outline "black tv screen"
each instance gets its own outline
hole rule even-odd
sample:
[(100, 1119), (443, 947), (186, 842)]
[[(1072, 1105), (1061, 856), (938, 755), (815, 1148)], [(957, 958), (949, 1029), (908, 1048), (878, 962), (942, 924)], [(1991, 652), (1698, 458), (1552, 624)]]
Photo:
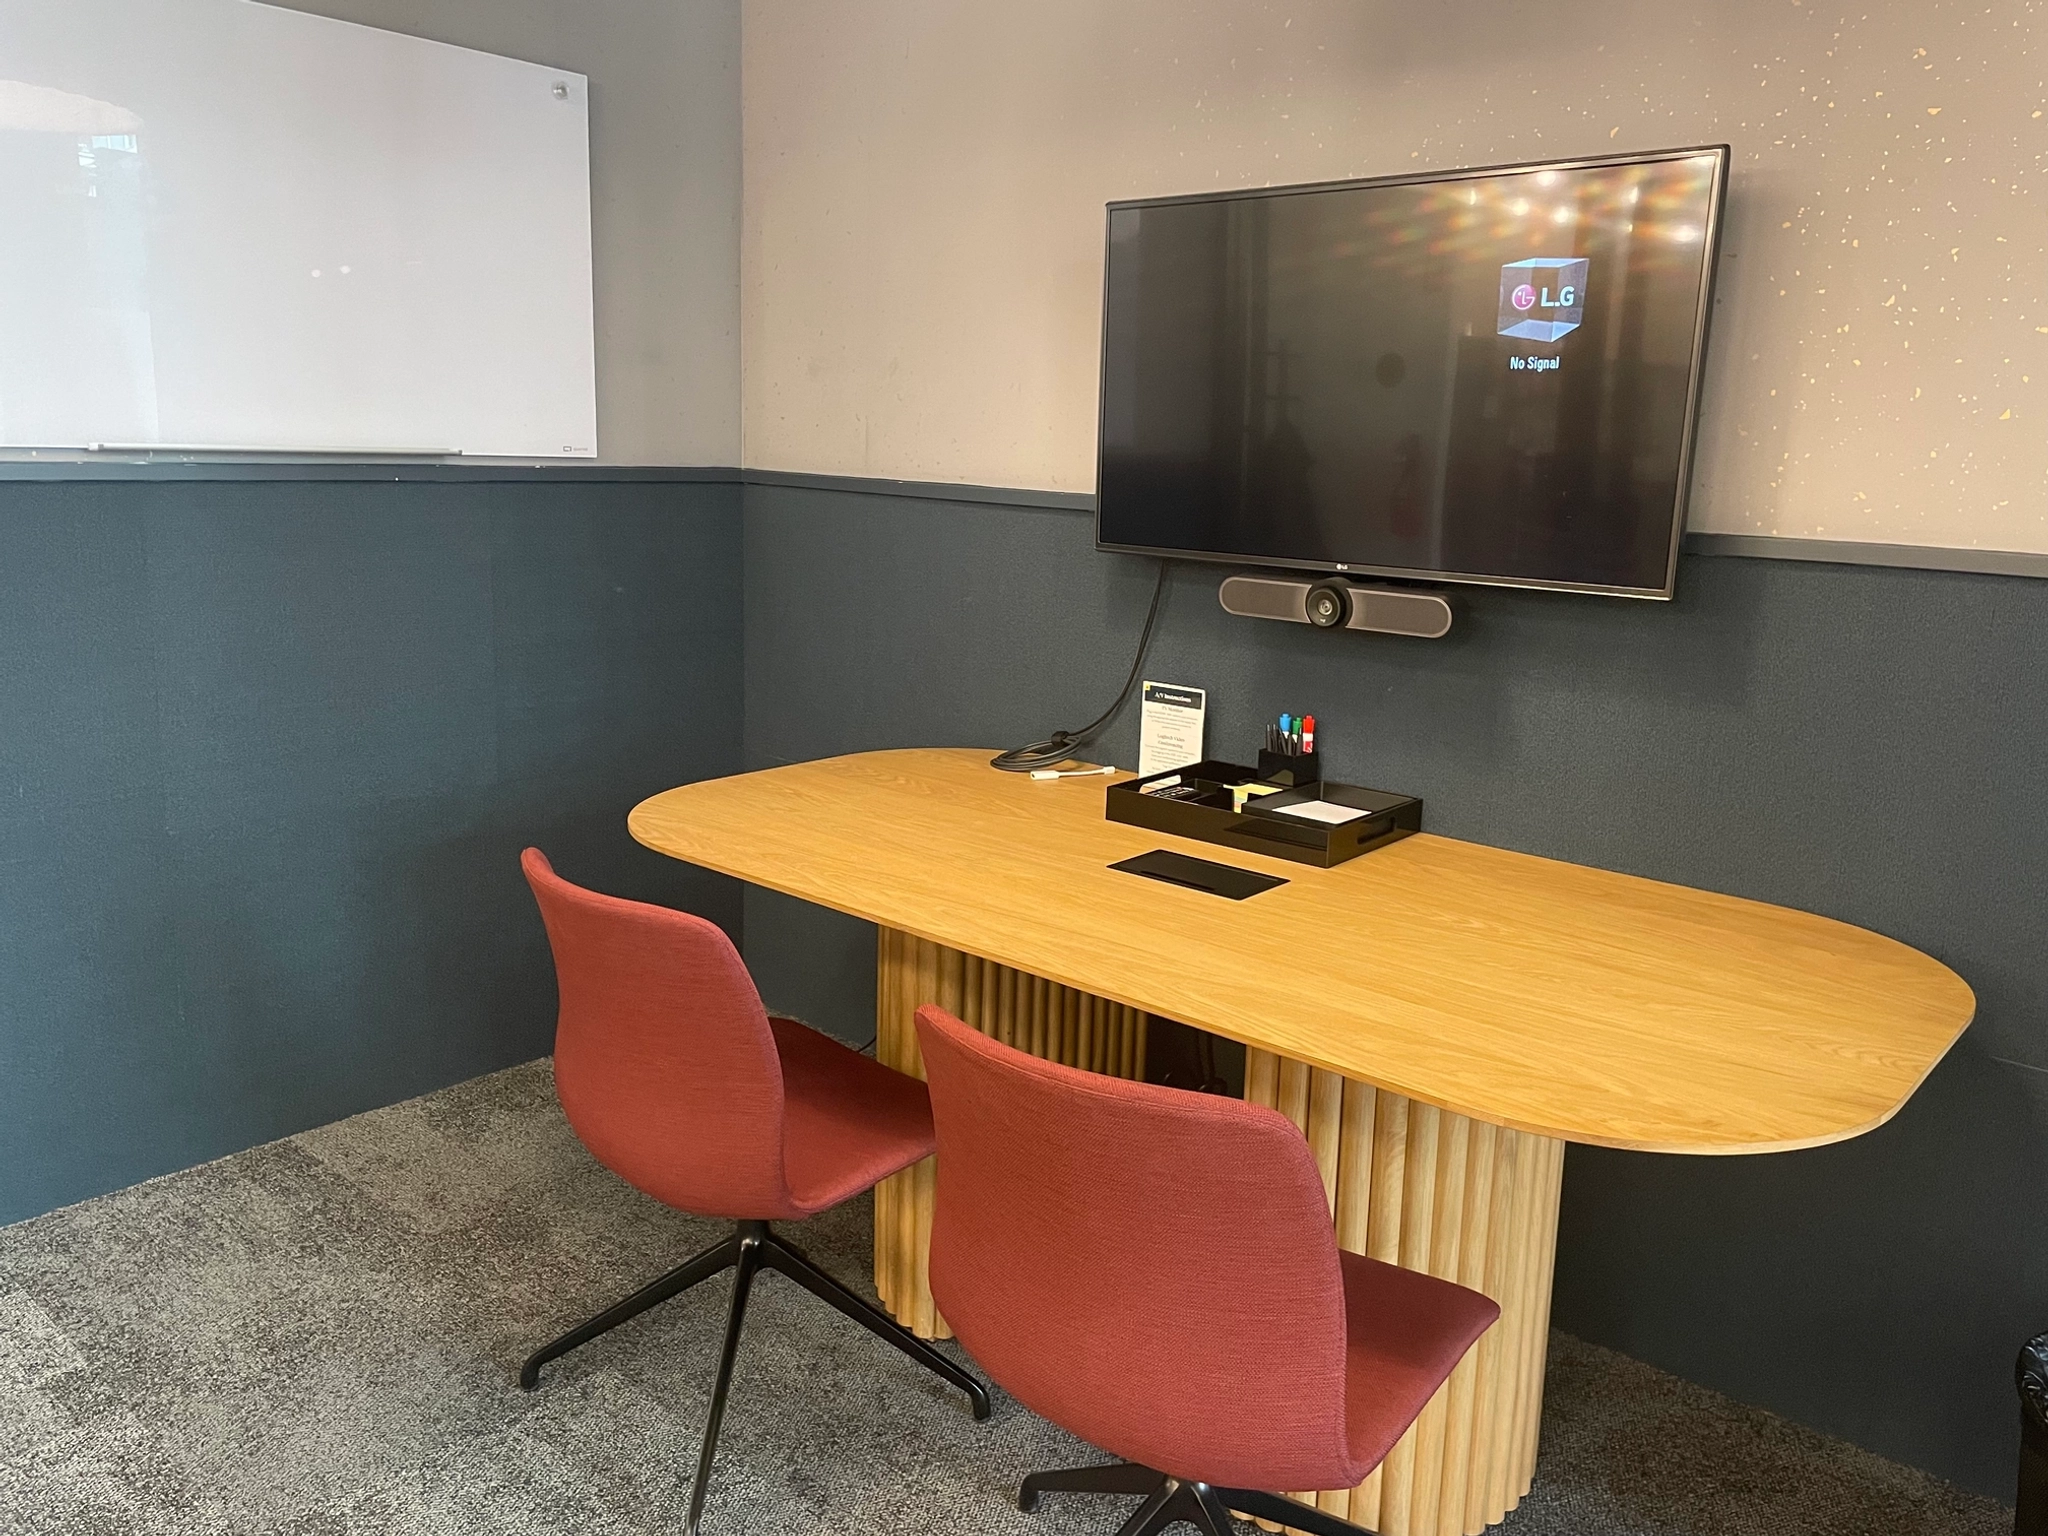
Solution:
[(1681, 532), (1727, 150), (1711, 147), (1607, 159), (1114, 204), (1109, 207), (1096, 539), (1099, 547), (1301, 569), (1670, 596)]

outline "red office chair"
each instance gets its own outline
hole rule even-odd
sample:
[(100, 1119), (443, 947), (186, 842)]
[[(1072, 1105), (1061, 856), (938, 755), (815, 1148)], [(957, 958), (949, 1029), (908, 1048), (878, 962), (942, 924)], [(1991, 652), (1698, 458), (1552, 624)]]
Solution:
[(1029, 1475), (1018, 1497), (1027, 1512), (1047, 1490), (1143, 1495), (1144, 1501), (1119, 1536), (1148, 1536), (1182, 1519), (1215, 1536), (1233, 1536), (1230, 1509), (1326, 1536), (1359, 1536), (1361, 1527), (1265, 1490), (1353, 1487), (1377, 1465), (1500, 1310), (1491, 1300), (1461, 1286), (1338, 1250), (1315, 1159), (1297, 1127), (1275, 1111), (1233, 1100), (1107, 1078), (1030, 1057), (985, 1037), (934, 1006), (916, 1013), (940, 1148), (930, 1266), (931, 1292), (962, 1343), (989, 1374), (1032, 1410), (1122, 1458), (1122, 1463)]
[(521, 1387), (533, 1390), (541, 1366), (729, 1267), (736, 1271), (723, 1347), (689, 1507), (687, 1531), (697, 1533), (752, 1281), (760, 1268), (776, 1269), (968, 1394), (977, 1420), (991, 1413), (987, 1391), (977, 1379), (842, 1286), (770, 1229), (770, 1221), (808, 1217), (843, 1202), (933, 1152), (935, 1138), (924, 1085), (795, 1022), (767, 1015), (741, 958), (720, 928), (690, 914), (596, 894), (561, 880), (536, 848), (521, 855), (554, 952), (560, 997), (555, 1059), (556, 1089), (571, 1125), (594, 1156), (637, 1188), (674, 1208), (736, 1220), (735, 1234), (534, 1353), (521, 1369)]

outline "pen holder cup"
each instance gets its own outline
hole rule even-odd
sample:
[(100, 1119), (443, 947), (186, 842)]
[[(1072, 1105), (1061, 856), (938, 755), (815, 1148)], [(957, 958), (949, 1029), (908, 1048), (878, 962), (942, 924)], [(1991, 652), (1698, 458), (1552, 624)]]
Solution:
[(1261, 749), (1258, 754), (1257, 768), (1260, 779), (1264, 782), (1291, 787), (1300, 787), (1319, 782), (1321, 778), (1319, 755), (1315, 751), (1292, 755), (1276, 753)]

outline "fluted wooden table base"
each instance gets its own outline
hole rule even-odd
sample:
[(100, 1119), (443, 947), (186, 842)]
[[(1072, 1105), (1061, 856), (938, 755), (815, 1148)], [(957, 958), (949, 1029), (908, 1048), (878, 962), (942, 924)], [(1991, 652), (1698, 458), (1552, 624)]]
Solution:
[[(1375, 1473), (1359, 1487), (1294, 1495), (1387, 1536), (1474, 1536), (1515, 1507), (1529, 1488), (1536, 1454), (1564, 1144), (1559, 1140), (1502, 1129), (1258, 1050), (1247, 1053), (1246, 1099), (1280, 1109), (1304, 1129), (1321, 1168), (1341, 1247), (1457, 1281), (1495, 1298), (1503, 1312)], [(1039, 1057), (1126, 1078), (1142, 1075), (1147, 1015), (884, 927), (878, 937), (877, 1058), (896, 1069), (923, 1077), (913, 1020), (917, 1006), (934, 1001), (981, 1031)], [(921, 1337), (950, 1337), (928, 1291), (927, 1268), (934, 1188), (932, 1159), (877, 1186), (875, 1213), (876, 1286), (887, 1309)]]
[[(1145, 1054), (1146, 1014), (883, 926), (879, 929), (876, 1058), (886, 1065), (923, 1079), (924, 1072), (914, 1026), (915, 1009), (932, 1002), (1001, 1042), (1040, 1058), (1128, 1079), (1141, 1076)], [(927, 1268), (935, 1183), (935, 1159), (928, 1159), (880, 1183), (875, 1192), (875, 1276), (881, 1301), (899, 1322), (924, 1338), (952, 1337), (930, 1294)]]
[(1536, 1457), (1564, 1145), (1560, 1140), (1495, 1127), (1262, 1051), (1248, 1051), (1245, 1097), (1281, 1110), (1304, 1129), (1322, 1172), (1340, 1247), (1479, 1289), (1502, 1306), (1502, 1317), (1467, 1356), (1375, 1473), (1357, 1488), (1295, 1495), (1386, 1536), (1474, 1536), (1517, 1505), (1530, 1486)]

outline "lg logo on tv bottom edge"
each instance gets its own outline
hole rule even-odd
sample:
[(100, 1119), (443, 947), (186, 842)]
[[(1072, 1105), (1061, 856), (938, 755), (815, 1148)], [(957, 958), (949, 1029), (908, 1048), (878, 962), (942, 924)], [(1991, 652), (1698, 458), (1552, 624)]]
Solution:
[(1578, 327), (1584, 319), (1584, 298), (1590, 262), (1582, 257), (1534, 257), (1502, 266), (1498, 331), (1499, 335), (1546, 342), (1555, 341)]

